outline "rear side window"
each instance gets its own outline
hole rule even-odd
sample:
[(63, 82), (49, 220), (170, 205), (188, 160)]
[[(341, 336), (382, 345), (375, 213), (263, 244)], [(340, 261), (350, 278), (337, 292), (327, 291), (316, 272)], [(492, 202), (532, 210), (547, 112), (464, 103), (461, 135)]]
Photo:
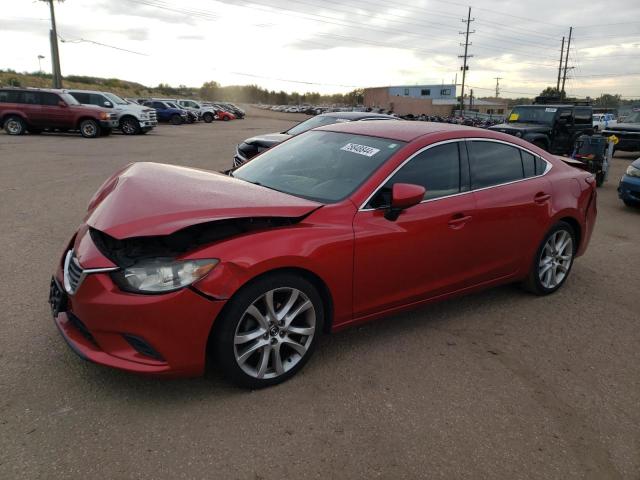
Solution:
[(88, 93), (74, 92), (73, 91), (72, 96), (77, 99), (76, 100), (82, 104), (90, 104), (90, 97)]
[(57, 94), (45, 92), (41, 92), (40, 95), (41, 103), (42, 105), (53, 106), (57, 106), (60, 99)]
[(19, 101), (19, 96), (21, 92), (13, 90), (0, 90), (0, 103), (18, 103)]
[(413, 158), (392, 176), (378, 192), (370, 202), (370, 207), (379, 208), (390, 204), (392, 186), (397, 183), (407, 183), (420, 185), (425, 188), (425, 200), (438, 198), (456, 194), (468, 190), (467, 176), (462, 174), (461, 162), (458, 141), (433, 147), (424, 151)]
[(35, 105), (39, 105), (40, 103), (40, 96), (39, 92), (25, 91), (22, 94), (22, 100), (20, 103)]
[(547, 163), (539, 157), (535, 157), (535, 169), (536, 175), (541, 175), (546, 171), (547, 167)]
[(471, 156), (470, 154), (472, 188), (476, 189), (483, 188), (519, 180), (524, 178), (523, 165), (519, 149), (511, 146), (495, 142), (477, 141), (471, 142)]
[(536, 159), (533, 155), (521, 150), (520, 153), (521, 153), (524, 173), (525, 178), (531, 177), (536, 175)]
[(575, 125), (592, 125), (592, 109), (584, 107), (575, 107)]

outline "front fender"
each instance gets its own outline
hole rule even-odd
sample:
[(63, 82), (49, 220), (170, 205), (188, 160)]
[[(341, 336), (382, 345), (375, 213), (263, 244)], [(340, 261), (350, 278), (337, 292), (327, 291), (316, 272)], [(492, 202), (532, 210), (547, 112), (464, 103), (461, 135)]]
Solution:
[(302, 222), (291, 226), (270, 229), (254, 233), (246, 233), (205, 247), (189, 253), (185, 258), (219, 258), (220, 262), (209, 275), (194, 285), (196, 289), (216, 299), (229, 299), (246, 284), (257, 277), (271, 271), (290, 268), (306, 270), (322, 280), (332, 297), (334, 326), (352, 319), (352, 285), (354, 237), (351, 222), (341, 225), (319, 225)]

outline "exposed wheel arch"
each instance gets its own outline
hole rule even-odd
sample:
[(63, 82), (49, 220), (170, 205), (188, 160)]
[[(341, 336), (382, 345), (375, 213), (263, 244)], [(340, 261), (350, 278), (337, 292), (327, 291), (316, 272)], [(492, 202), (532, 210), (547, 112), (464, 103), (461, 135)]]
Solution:
[(573, 232), (575, 236), (576, 243), (575, 247), (576, 253), (581, 246), (582, 234), (580, 223), (573, 217), (567, 216), (558, 219), (556, 222), (564, 222), (568, 224), (573, 228)]

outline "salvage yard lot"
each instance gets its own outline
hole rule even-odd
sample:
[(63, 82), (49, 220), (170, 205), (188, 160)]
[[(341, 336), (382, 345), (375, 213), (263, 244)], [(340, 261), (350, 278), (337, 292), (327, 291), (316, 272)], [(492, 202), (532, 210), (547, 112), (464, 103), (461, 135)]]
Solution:
[(508, 286), (396, 316), (323, 338), (311, 362), (291, 382), (253, 393), (233, 388), (216, 374), (206, 379), (166, 381), (138, 377), (83, 362), (68, 348), (56, 330), (46, 301), (50, 276), (70, 235), (81, 221), (91, 195), (112, 172), (132, 161), (152, 161), (219, 170), (229, 168), (236, 143), (252, 135), (285, 130), (307, 116), (250, 109), (246, 120), (158, 128), (146, 136), (126, 137), (118, 134), (89, 141), (77, 135), (0, 136), (0, 265), (3, 275), (0, 304), (0, 478), (214, 478), (489, 478), (636, 479), (640, 477), (640, 306), (638, 299), (640, 212), (625, 207), (616, 195), (617, 180), (636, 155), (621, 153), (615, 157), (609, 181), (599, 190), (599, 220), (586, 255), (576, 261), (567, 284), (557, 294), (541, 298)]

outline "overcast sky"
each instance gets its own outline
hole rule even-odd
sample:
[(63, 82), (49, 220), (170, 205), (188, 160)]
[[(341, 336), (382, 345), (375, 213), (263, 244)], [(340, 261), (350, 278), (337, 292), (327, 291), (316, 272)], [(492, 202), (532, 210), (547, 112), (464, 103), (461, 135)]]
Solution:
[[(71, 74), (121, 78), (153, 86), (159, 84), (198, 86), (211, 79), (226, 85), (255, 83), (271, 89), (294, 91), (346, 92), (356, 87), (452, 82), (460, 70), (463, 36), (457, 33), (464, 30), (468, 6), (464, 1), (428, 0), (69, 0), (56, 6), (58, 28), (63, 76)], [(573, 24), (574, 32), (569, 59), (568, 94), (596, 96), (603, 92), (640, 97), (640, 0), (619, 0), (614, 3), (604, 2), (541, 0), (530, 1), (476, 0), (471, 2), (473, 17), (469, 67), (467, 84), (475, 88), (476, 96), (491, 95), (498, 76), (503, 96), (508, 97), (537, 94), (543, 87), (556, 84), (561, 40)], [(0, 0), (0, 67), (32, 72), (38, 69), (38, 55), (45, 55), (41, 68), (50, 73), (49, 22), (48, 4), (33, 0)], [(142, 55), (85, 42), (87, 40), (133, 51)]]

